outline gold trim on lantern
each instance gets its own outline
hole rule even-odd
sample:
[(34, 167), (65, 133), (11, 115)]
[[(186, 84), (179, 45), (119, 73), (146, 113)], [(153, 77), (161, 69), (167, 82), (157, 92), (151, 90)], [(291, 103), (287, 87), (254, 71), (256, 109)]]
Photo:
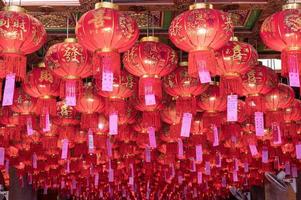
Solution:
[(67, 75), (69, 76), (65, 76), (64, 78), (69, 80), (80, 79), (80, 77), (79, 76), (71, 75)]
[(41, 68), (45, 68), (46, 67), (44, 62), (39, 62), (41, 63), (38, 63), (37, 67)]
[(9, 5), (11, 6), (6, 6), (2, 9), (5, 11), (22, 12), (26, 12), (26, 10), (22, 7), (14, 5)]
[(144, 42), (159, 42), (159, 38), (154, 36), (146, 36), (148, 37), (144, 37), (139, 41)]
[(179, 63), (179, 66), (186, 67), (188, 66), (188, 62), (187, 61), (183, 61)]
[(40, 97), (42, 99), (54, 99), (54, 97), (49, 95), (45, 95)]
[(154, 78), (159, 79), (161, 78), (157, 75), (146, 75), (148, 74), (141, 76), (141, 78)]
[(97, 52), (109, 53), (107, 52), (119, 52), (115, 49), (109, 48), (106, 47), (102, 49), (98, 49), (94, 52), (98, 53)]
[(301, 50), (301, 47), (297, 46), (292, 46), (287, 48), (284, 50), (291, 51), (296, 51)]
[(293, 9), (301, 9), (301, 4), (299, 3), (290, 3), (286, 4), (282, 6), (282, 10)]
[(234, 36), (233, 35), (230, 39), (230, 41), (238, 41), (238, 37)]
[(77, 39), (75, 38), (66, 38), (64, 41), (64, 42), (69, 43), (76, 43), (77, 41)]
[(226, 77), (240, 77), (240, 74), (238, 73), (233, 72), (229, 72), (224, 75)]
[(193, 4), (189, 6), (189, 10), (200, 9), (204, 8), (207, 9), (213, 9), (213, 5), (208, 3), (197, 3)]
[(249, 94), (248, 97), (257, 97), (261, 95), (258, 93), (254, 93), (256, 94)]
[(95, 4), (95, 9), (103, 8), (107, 8), (117, 10), (119, 10), (119, 6), (116, 4), (109, 2), (100, 2)]

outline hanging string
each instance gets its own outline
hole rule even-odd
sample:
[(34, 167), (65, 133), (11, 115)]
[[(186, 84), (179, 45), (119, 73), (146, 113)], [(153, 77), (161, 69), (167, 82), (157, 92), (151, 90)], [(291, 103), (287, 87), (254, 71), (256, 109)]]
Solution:
[(149, 17), (150, 14), (148, 10), (147, 15), (147, 38), (149, 35), (149, 19), (150, 15)]
[(66, 29), (67, 34), (67, 38), (69, 38), (69, 16), (67, 16), (67, 31)]
[(154, 36), (154, 17), (153, 14), (152, 16), (150, 12), (152, 23), (152, 36)]

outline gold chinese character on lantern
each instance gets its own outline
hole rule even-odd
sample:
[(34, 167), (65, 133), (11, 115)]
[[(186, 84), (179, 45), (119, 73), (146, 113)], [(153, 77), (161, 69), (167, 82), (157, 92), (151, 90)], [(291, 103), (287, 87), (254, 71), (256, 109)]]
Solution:
[(42, 70), (40, 76), (39, 81), (42, 81), (40, 82), (44, 81), (52, 83), (53, 82), (53, 78), (52, 74), (48, 71), (47, 70), (43, 70), (43, 72)]
[(68, 117), (69, 113), (68, 112), (68, 106), (65, 104), (64, 103), (61, 107), (60, 111), (60, 115), (63, 117)]
[(248, 83), (250, 84), (254, 84), (255, 85), (256, 84), (255, 71), (256, 70), (252, 70), (247, 74), (248, 78)]
[(100, 10), (102, 9), (98, 10), (96, 13), (95, 11), (94, 18), (87, 23), (89, 24), (94, 24), (96, 31), (97, 32), (99, 31), (97, 30), (103, 28), (105, 24), (105, 20), (108, 19), (106, 20), (111, 20), (111, 17), (107, 16), (105, 16), (105, 14), (104, 10)]
[(64, 54), (65, 60), (68, 62), (73, 62), (80, 63), (80, 61), (78, 57), (78, 56), (82, 56), (82, 54), (77, 47), (73, 46), (74, 47), (66, 47)]

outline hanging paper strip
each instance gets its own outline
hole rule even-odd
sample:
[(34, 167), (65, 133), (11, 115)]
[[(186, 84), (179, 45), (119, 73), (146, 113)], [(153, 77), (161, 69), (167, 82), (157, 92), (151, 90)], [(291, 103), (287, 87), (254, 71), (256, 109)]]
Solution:
[(244, 164), (244, 172), (247, 173), (249, 172), (249, 164), (250, 163), (246, 162)]
[(33, 135), (32, 120), (31, 116), (27, 116), (26, 121), (27, 135), (29, 136)]
[(267, 150), (266, 148), (262, 150), (262, 163), (268, 163), (269, 162), (268, 159), (268, 148)]
[(45, 115), (45, 127), (43, 128), (43, 132), (49, 132), (51, 129), (50, 118), (48, 109), (47, 108)]
[(68, 146), (69, 142), (68, 139), (63, 139), (62, 142), (62, 150), (61, 159), (67, 159), (68, 151)]
[(8, 74), (6, 77), (4, 91), (2, 103), (2, 106), (11, 106), (13, 104), (13, 100), (15, 84), (15, 74)]
[(296, 157), (299, 161), (301, 158), (301, 144), (297, 144), (295, 147), (296, 151)]
[(291, 168), (292, 176), (293, 178), (297, 178), (298, 177), (298, 173), (297, 166), (296, 165), (292, 165), (292, 170)]
[(192, 114), (190, 113), (183, 113), (182, 121), (181, 132), (181, 137), (188, 137), (190, 136), (190, 132), (192, 119)]
[(97, 187), (99, 183), (99, 174), (98, 171), (95, 175), (94, 180), (94, 186)]
[(69, 106), (76, 106), (76, 80), (66, 80), (65, 88), (66, 94), (66, 105)]
[(110, 183), (113, 182), (114, 182), (114, 170), (110, 168), (109, 167), (108, 174), (108, 179)]
[(225, 188), (227, 185), (226, 177), (224, 176), (223, 175), (221, 182), (222, 187)]
[(197, 163), (201, 163), (203, 159), (203, 154), (202, 145), (196, 145), (196, 161)]
[(227, 120), (228, 122), (232, 122), (237, 121), (238, 109), (238, 96), (236, 95), (228, 95), (227, 98)]
[(202, 84), (205, 83), (210, 83), (211, 81), (211, 77), (209, 72), (206, 68), (206, 64), (204, 60), (200, 60), (197, 62), (198, 68), (199, 79)]
[(207, 161), (205, 163), (205, 174), (209, 176), (211, 175), (211, 168), (210, 163), (211, 162)]
[(92, 129), (89, 129), (88, 134), (88, 149), (90, 154), (94, 153), (94, 139), (93, 134), (91, 130)]
[(5, 148), (1, 147), (0, 148), (0, 166), (4, 166), (5, 154)]
[(287, 161), (285, 163), (285, 173), (286, 175), (290, 175), (291, 174), (291, 170), (290, 163), (291, 162)]
[(213, 125), (212, 127), (213, 133), (213, 139), (214, 139), (213, 143), (213, 147), (219, 146), (219, 135), (218, 130), (216, 126), (217, 125)]
[(70, 160), (67, 160), (66, 167), (66, 173), (70, 173)]
[(256, 156), (257, 154), (258, 156), (258, 151), (256, 145), (254, 145), (250, 144), (249, 146), (252, 157)]
[(289, 66), (289, 85), (292, 87), (300, 87), (300, 82), (298, 62), (297, 64), (298, 60), (298, 59), (296, 55), (290, 55), (288, 59), (290, 60), (288, 60)]
[(264, 123), (263, 112), (256, 112), (254, 113), (255, 117), (255, 128), (256, 136), (260, 137), (264, 136)]
[(155, 148), (157, 147), (155, 133), (155, 129), (152, 127), (148, 127), (149, 140), (149, 144), (151, 148)]
[(151, 149), (148, 147), (146, 147), (145, 150), (145, 161), (148, 163), (152, 162), (151, 161)]
[(149, 106), (156, 105), (156, 100), (155, 96), (153, 92), (153, 86), (151, 85), (146, 85), (144, 89), (145, 91), (145, 105)]
[(107, 151), (107, 155), (108, 157), (112, 157), (112, 145), (110, 140), (109, 137), (106, 141)]
[(198, 184), (202, 184), (202, 173), (203, 172), (199, 171), (197, 173), (197, 178)]
[(184, 157), (183, 143), (181, 139), (179, 137), (178, 142), (178, 158), (180, 158), (180, 159)]
[(238, 176), (237, 171), (233, 171), (233, 182), (238, 182)]
[(109, 69), (105, 69), (105, 68), (104, 66), (102, 73), (102, 91), (112, 92), (113, 90), (113, 78), (114, 80), (113, 74)]
[(221, 154), (219, 152), (218, 154), (217, 152), (215, 161), (216, 163), (215, 164), (217, 168), (220, 168), (222, 164)]
[(109, 116), (109, 134), (112, 135), (117, 135), (118, 133), (118, 114), (116, 113), (111, 113)]
[(37, 157), (36, 153), (33, 153), (32, 160), (32, 165), (33, 169), (37, 169)]

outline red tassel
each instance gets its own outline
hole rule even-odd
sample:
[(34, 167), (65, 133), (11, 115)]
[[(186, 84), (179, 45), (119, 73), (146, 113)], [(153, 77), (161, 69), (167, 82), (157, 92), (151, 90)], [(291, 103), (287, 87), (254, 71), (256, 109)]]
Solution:
[(245, 101), (246, 103), (246, 110), (249, 115), (251, 115), (255, 112), (264, 112), (265, 110), (265, 105), (264, 100), (262, 95), (257, 95), (259, 96), (247, 96)]
[(162, 91), (161, 80), (160, 78), (150, 77), (141, 77), (139, 80), (139, 92), (138, 90), (139, 95), (143, 100), (146, 94), (154, 94), (156, 98), (156, 100), (159, 100), (159, 102), (162, 98)]
[(289, 72), (293, 71), (295, 69), (299, 70), (301, 66), (301, 51), (299, 50), (285, 50), (281, 52), (282, 70), (282, 75), (284, 76), (288, 76)]
[(156, 129), (157, 131), (161, 126), (161, 124), (160, 113), (155, 111), (145, 111), (144, 113), (143, 111), (142, 117), (142, 121), (143, 127), (148, 128), (148, 127), (152, 127)]
[(271, 127), (273, 123), (279, 123), (283, 122), (284, 118), (283, 119), (283, 114), (281, 110), (276, 110), (278, 111), (270, 111), (266, 112), (266, 119), (265, 117), (266, 122), (265, 123), (267, 127)]
[(232, 75), (234, 76), (221, 76), (220, 87), (221, 96), (222, 95), (235, 94), (239, 94), (239, 96), (242, 92), (242, 81), (240, 77), (238, 76)]
[(84, 129), (97, 129), (98, 127), (98, 114), (94, 113), (92, 114), (82, 114), (81, 117), (81, 128)]
[(209, 73), (216, 74), (217, 61), (214, 54), (213, 50), (199, 50), (197, 51), (189, 52), (188, 65), (188, 74), (193, 77), (198, 77), (199, 70), (211, 71)]
[(1, 77), (5, 77), (7, 74), (12, 73), (17, 74), (15, 75), (21, 79), (24, 79), (26, 75), (26, 56), (14, 53), (3, 53), (0, 57), (0, 75)]
[(178, 97), (180, 98), (176, 99), (176, 111), (179, 116), (182, 116), (183, 113), (192, 113), (190, 114), (195, 115), (196, 113), (196, 98), (194, 97)]
[(117, 78), (120, 74), (121, 63), (120, 60), (120, 55), (119, 53), (115, 51), (110, 51), (112, 52), (96, 52), (95, 56), (93, 58), (93, 69), (92, 71), (96, 73), (94, 74), (100, 74), (104, 71), (109, 71), (113, 73), (115, 78), (115, 75)]

